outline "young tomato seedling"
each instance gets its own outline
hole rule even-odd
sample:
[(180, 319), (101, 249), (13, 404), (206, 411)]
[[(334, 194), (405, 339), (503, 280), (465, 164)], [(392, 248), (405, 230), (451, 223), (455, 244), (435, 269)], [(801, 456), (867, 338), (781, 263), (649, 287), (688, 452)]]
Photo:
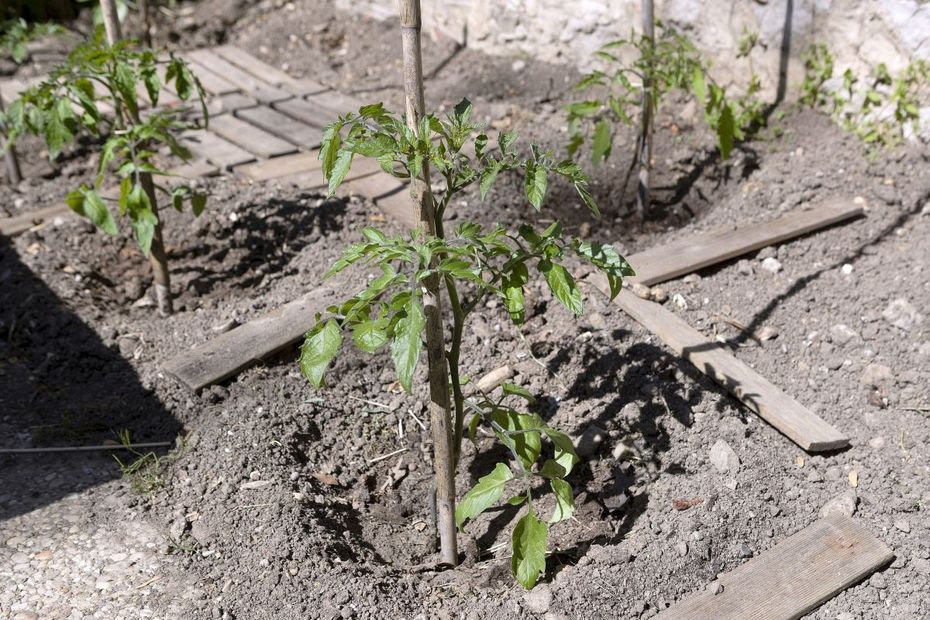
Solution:
[[(371, 354), (388, 347), (400, 385), (410, 393), (423, 346), (425, 281), (437, 276), (447, 295), (451, 317), (451, 336), (445, 344), (446, 372), (452, 395), (453, 460), (458, 462), (466, 429), (473, 442), (479, 425), (485, 427), (511, 452), (511, 463), (499, 463), (468, 492), (455, 508), (455, 524), (460, 527), (499, 501), (511, 485), (518, 491), (506, 502), (527, 508), (513, 531), (512, 573), (523, 586), (531, 589), (544, 569), (548, 526), (573, 516), (574, 508), (572, 489), (566, 478), (579, 461), (568, 435), (551, 427), (532, 409), (533, 399), (528, 390), (513, 384), (503, 384), (501, 396), (465, 397), (461, 372), (462, 340), (467, 318), (491, 296), (500, 298), (515, 325), (524, 322), (524, 292), (532, 271), (541, 275), (556, 299), (577, 316), (582, 312), (582, 293), (563, 263), (569, 253), (589, 262), (606, 275), (613, 296), (621, 290), (623, 277), (634, 274), (628, 263), (612, 246), (567, 237), (558, 221), (540, 231), (523, 222), (513, 230), (497, 225), (485, 228), (477, 222), (463, 221), (447, 232), (444, 218), (455, 196), (476, 183), (483, 200), (500, 174), (512, 171), (523, 174), (526, 200), (538, 211), (542, 205), (552, 176), (562, 177), (574, 186), (580, 199), (597, 216), (599, 211), (588, 189), (588, 179), (576, 162), (558, 159), (533, 144), (527, 158), (517, 154), (514, 133), (501, 133), (495, 143), (471, 121), (472, 105), (463, 99), (446, 118), (424, 115), (416, 132), (408, 127), (404, 119), (375, 103), (341, 118), (326, 129), (320, 154), (331, 194), (346, 177), (356, 156), (376, 157), (384, 171), (400, 179), (419, 178), (425, 165), (441, 178), (443, 187), (435, 196), (434, 235), (420, 229), (405, 237), (391, 237), (373, 227), (363, 229), (364, 241), (349, 246), (327, 274), (327, 278), (354, 264), (377, 265), (382, 272), (364, 290), (328, 310), (306, 335), (299, 362), (302, 373), (314, 387), (322, 387), (327, 369), (339, 351), (346, 331), (357, 348)], [(548, 483), (555, 497), (555, 511), (545, 519), (540, 518), (534, 484), (540, 479)]]
[[(82, 185), (68, 194), (66, 200), (72, 210), (88, 218), (107, 234), (117, 234), (116, 221), (107, 202), (111, 200), (118, 204), (118, 214), (128, 218), (139, 247), (152, 264), (161, 314), (169, 314), (171, 310), (167, 258), (162, 237), (156, 191), (164, 193), (179, 212), (188, 203), (196, 216), (205, 208), (206, 196), (183, 183), (171, 188), (153, 182), (152, 176), (171, 176), (155, 164), (155, 154), (161, 146), (185, 161), (191, 159), (190, 151), (178, 142), (177, 135), (195, 126), (182, 119), (183, 109), (156, 109), (163, 83), (158, 70), (163, 66), (165, 79), (183, 101), (199, 100), (204, 120), (207, 116), (203, 88), (184, 62), (172, 54), (160, 61), (152, 50), (136, 50), (134, 42), (127, 40), (107, 45), (99, 28), (93, 37), (73, 50), (63, 65), (53, 70), (45, 81), (27, 90), (10, 105), (2, 120), (7, 124), (11, 142), (17, 135), (29, 132), (43, 137), (52, 161), (82, 132), (104, 139), (94, 186)], [(102, 191), (103, 183), (113, 175), (120, 181), (118, 199), (109, 199)], [(139, 94), (143, 89), (155, 108), (142, 113)]]

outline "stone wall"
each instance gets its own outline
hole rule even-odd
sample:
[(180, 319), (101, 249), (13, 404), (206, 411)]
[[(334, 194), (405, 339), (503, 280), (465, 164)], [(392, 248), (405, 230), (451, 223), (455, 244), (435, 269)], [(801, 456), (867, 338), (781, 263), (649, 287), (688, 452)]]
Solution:
[[(734, 59), (737, 39), (746, 30), (759, 33), (761, 44), (751, 58), (770, 96), (778, 83), (783, 31), (790, 30), (787, 83), (789, 89), (797, 85), (803, 76), (800, 55), (812, 41), (826, 43), (834, 56), (838, 75), (849, 66), (859, 75), (866, 75), (870, 68), (883, 61), (893, 73), (914, 58), (930, 58), (930, 0), (656, 0), (655, 17), (685, 32), (713, 63), (715, 78), (723, 83), (745, 83), (746, 62)], [(443, 2), (423, 0), (424, 28), (428, 33), (448, 35), (473, 48), (494, 54), (535, 57), (546, 61), (568, 63), (587, 69), (592, 67), (592, 52), (607, 41), (626, 35), (640, 24), (640, 0), (447, 0)], [(338, 6), (382, 18), (396, 14), (395, 0), (336, 0)]]

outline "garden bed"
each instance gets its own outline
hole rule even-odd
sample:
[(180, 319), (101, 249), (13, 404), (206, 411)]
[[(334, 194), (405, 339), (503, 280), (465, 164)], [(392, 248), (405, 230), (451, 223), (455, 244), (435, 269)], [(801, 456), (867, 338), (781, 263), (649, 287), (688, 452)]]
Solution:
[[(729, 166), (712, 158), (712, 136), (694, 128), (694, 112), (676, 103), (657, 118), (657, 216), (641, 224), (619, 209), (619, 187), (627, 159), (597, 171), (595, 191), (605, 208), (605, 219), (593, 221), (566, 189), (556, 188), (541, 216), (526, 213), (519, 179), (506, 177), (483, 204), (471, 193), (454, 209), (483, 223), (558, 216), (571, 233), (618, 244), (628, 253), (707, 230), (770, 219), (797, 206), (840, 195), (863, 200), (866, 217), (666, 284), (668, 307), (697, 329), (733, 341), (734, 354), (851, 438), (852, 448), (835, 453), (807, 455), (656, 340), (591, 287), (586, 287), (586, 313), (577, 320), (537, 284), (527, 291), (527, 322), (520, 335), (499, 305), (489, 304), (467, 327), (464, 371), (474, 378), (507, 363), (537, 399), (540, 416), (576, 436), (597, 425), (606, 439), (570, 479), (578, 497), (576, 518), (553, 527), (547, 571), (538, 589), (525, 594), (509, 575), (509, 532), (518, 509), (492, 510), (465, 526), (462, 567), (437, 572), (428, 538), (431, 449), (421, 394), (404, 395), (388, 370), (388, 358), (349, 353), (337, 359), (325, 391), (314, 392), (299, 374), (293, 349), (197, 395), (162, 374), (160, 363), (227, 328), (295, 299), (320, 283), (320, 277), (364, 224), (402, 232), (362, 198), (330, 199), (273, 181), (250, 185), (227, 175), (202, 181), (211, 190), (210, 211), (198, 220), (171, 212), (165, 231), (177, 296), (175, 317), (160, 320), (145, 299), (151, 276), (132, 239), (106, 237), (75, 217), (62, 218), (0, 244), (2, 326), (9, 355), (0, 375), (3, 436), (38, 445), (98, 443), (127, 427), (137, 441), (183, 438), (183, 446), (164, 459), (149, 493), (140, 495), (107, 457), (44, 455), (0, 459), (0, 519), (18, 519), (73, 492), (105, 524), (138, 518), (150, 528), (163, 577), (134, 596), (157, 616), (257, 618), (411, 617), (649, 617), (813, 522), (828, 501), (854, 496), (855, 515), (897, 555), (891, 567), (824, 604), (810, 618), (921, 618), (930, 610), (929, 500), (930, 289), (925, 269), (930, 262), (928, 152), (904, 148), (867, 159), (861, 145), (819, 114), (792, 110), (775, 122), (782, 135), (740, 146)], [(271, 3), (250, 9), (223, 37), (298, 77), (301, 73), (363, 100), (402, 101), (396, 28), (307, 1), (272, 11)], [(564, 142), (562, 105), (571, 100), (572, 70), (525, 60), (491, 58), (444, 43), (428, 43), (426, 72), (451, 57), (426, 84), (428, 102), (448, 107), (468, 95), (488, 122), (560, 149)], [(48, 206), (64, 177), (0, 188), (0, 199), (22, 211)], [(459, 472), (459, 494), (503, 456), (485, 438), (466, 448)], [(720, 440), (732, 447), (740, 461), (718, 469), (709, 455)], [(757, 334), (766, 327), (778, 336), (758, 342), (732, 325), (735, 320)], [(8, 490), (27, 472), (38, 472), (22, 497)], [(101, 510), (98, 483), (120, 491)], [(39, 617), (56, 617), (42, 603), (27, 599)], [(16, 587), (25, 596), (40, 590), (27, 579)], [(0, 600), (3, 614), (16, 601)]]

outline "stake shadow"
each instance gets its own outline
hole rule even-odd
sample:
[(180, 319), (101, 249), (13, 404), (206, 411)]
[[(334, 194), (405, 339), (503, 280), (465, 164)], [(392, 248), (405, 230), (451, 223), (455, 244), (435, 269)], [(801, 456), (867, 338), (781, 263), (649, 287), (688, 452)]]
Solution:
[[(169, 413), (151, 390), (143, 386), (134, 368), (121, 356), (116, 342), (104, 343), (95, 331), (85, 324), (20, 259), (9, 240), (0, 235), (0, 439), (3, 448), (91, 445), (116, 440), (121, 430), (129, 430), (132, 442), (173, 441), (182, 428), (177, 419)], [(122, 476), (113, 455), (134, 460), (123, 451), (26, 454), (0, 454), (0, 522), (39, 508), (66, 496)]]

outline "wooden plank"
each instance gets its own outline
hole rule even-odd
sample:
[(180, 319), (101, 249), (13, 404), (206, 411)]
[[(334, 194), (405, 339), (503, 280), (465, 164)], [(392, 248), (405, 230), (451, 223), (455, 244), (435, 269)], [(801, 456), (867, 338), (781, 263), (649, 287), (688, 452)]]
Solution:
[(297, 96), (302, 96), (327, 92), (329, 88), (309, 78), (294, 78), (282, 70), (264, 62), (240, 48), (230, 45), (225, 45), (212, 48), (214, 52), (226, 60), (258, 78)]
[(728, 229), (701, 235), (688, 237), (629, 256), (628, 260), (638, 274), (629, 281), (650, 285), (669, 280), (768, 246), (862, 215), (863, 209), (846, 198), (833, 198), (820, 205), (794, 210), (773, 220), (746, 226), (734, 226)]
[(322, 129), (305, 124), (267, 106), (237, 110), (235, 116), (244, 120), (300, 148), (307, 149), (313, 149), (319, 147), (322, 139), (323, 133)]
[(831, 515), (814, 523), (739, 567), (717, 577), (724, 590), (716, 595), (709, 589), (684, 600), (655, 617), (659, 620), (789, 620), (800, 618), (847, 588), (860, 582), (893, 559), (893, 553), (885, 544), (871, 535), (866, 528), (852, 518), (840, 515)]
[(274, 86), (269, 82), (252, 75), (229, 62), (208, 48), (187, 52), (186, 56), (193, 60), (206, 69), (237, 86), (248, 95), (252, 96), (265, 103), (277, 101), (292, 97), (291, 94)]
[(279, 111), (291, 117), (308, 124), (317, 127), (324, 128), (331, 123), (337, 120), (339, 113), (306, 100), (295, 98), (275, 103), (273, 107)]
[[(691, 327), (675, 314), (658, 304), (640, 298), (625, 288), (614, 300), (617, 304), (648, 330), (655, 334), (674, 352), (690, 362), (699, 370), (713, 379), (766, 421), (808, 452), (835, 450), (849, 445), (848, 438), (815, 414), (800, 404), (732, 354), (724, 344), (710, 339)], [(606, 295), (609, 291), (606, 280), (601, 273), (588, 280)]]
[[(303, 189), (327, 189), (328, 184), (323, 175), (321, 165), (316, 167), (299, 173), (280, 177), (280, 181), (292, 183)], [(368, 158), (362, 158), (355, 161), (340, 188), (343, 188), (343, 194), (351, 191), (348, 185), (350, 181), (377, 174), (383, 174), (376, 160)]]
[(310, 152), (303, 152), (291, 155), (287, 155), (236, 167), (234, 171), (237, 175), (252, 181), (261, 181), (278, 178), (290, 175), (302, 174), (314, 170), (320, 170), (322, 165), (318, 157), (319, 151), (315, 150)]
[(350, 96), (345, 95), (334, 90), (314, 95), (310, 95), (305, 98), (310, 103), (335, 112), (333, 116), (357, 111), (365, 102)]
[(418, 224), (415, 218), (412, 204), (407, 184), (383, 172), (383, 170), (371, 175), (349, 180), (340, 187), (341, 191), (347, 191), (365, 196), (373, 201), (378, 208), (388, 216), (410, 229), (415, 228)]
[[(250, 162), (256, 160), (255, 156), (232, 143), (209, 131), (200, 130), (184, 134), (181, 138), (181, 142), (191, 150), (196, 155), (223, 169)], [(224, 117), (219, 117), (210, 123), (211, 128), (217, 120)]]
[(167, 361), (162, 367), (164, 371), (195, 391), (232, 376), (259, 361), (295, 343), (315, 323), (315, 313), (322, 312), (344, 294), (344, 279), (331, 282), (306, 294), (302, 297), (232, 330), (215, 337)]
[(201, 64), (197, 62), (191, 57), (181, 53), (181, 57), (188, 62), (192, 71), (199, 80), (205, 91), (211, 95), (220, 96), (238, 92), (240, 88), (222, 76), (217, 74)]
[(295, 152), (297, 149), (291, 144), (265, 131), (231, 115), (223, 115), (212, 119), (209, 125), (209, 130), (252, 153), (264, 158), (268, 158)]

